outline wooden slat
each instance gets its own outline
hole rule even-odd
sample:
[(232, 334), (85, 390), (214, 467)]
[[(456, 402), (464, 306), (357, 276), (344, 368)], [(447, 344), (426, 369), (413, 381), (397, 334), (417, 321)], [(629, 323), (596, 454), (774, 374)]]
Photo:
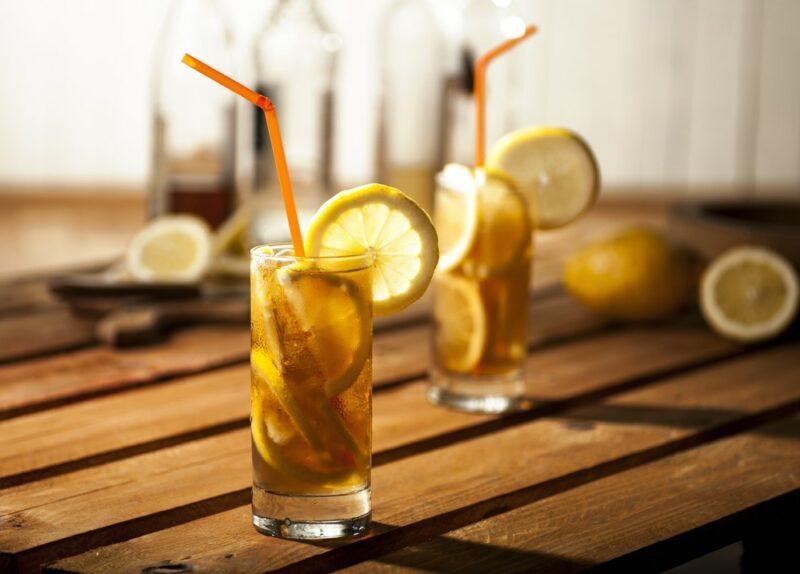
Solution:
[[(62, 472), (95, 459), (105, 460), (122, 456), (132, 448), (139, 452), (233, 427), (245, 427), (249, 412), (249, 366), (240, 365), (149, 388), (139, 389), (19, 417), (0, 422), (0, 485), (34, 479), (45, 473)], [(557, 400), (568, 400), (606, 388), (614, 383), (623, 384), (645, 377), (730, 356), (741, 351), (738, 347), (709, 334), (705, 329), (689, 326), (668, 328), (647, 327), (614, 332), (545, 349), (532, 354), (527, 361), (530, 396), (534, 404)], [(417, 429), (413, 441), (431, 437), (440, 432), (477, 424), (487, 419), (450, 417), (441, 420), (457, 421), (449, 428), (432, 426), (432, 421), (417, 422), (422, 413), (416, 413), (408, 422)], [(400, 347), (387, 350), (387, 356), (405, 358), (405, 364), (419, 365), (417, 350)], [(393, 379), (390, 372), (376, 370), (376, 386)], [(376, 394), (376, 413), (384, 399)], [(385, 447), (399, 447), (398, 442)]]
[[(375, 556), (476, 521), (490, 513), (532, 502), (531, 498), (545, 485), (570, 484), (586, 472), (594, 478), (657, 458), (669, 450), (685, 448), (711, 437), (716, 427), (775, 410), (796, 409), (800, 394), (792, 374), (800, 345), (790, 345), (626, 393), (596, 406), (566, 411), (560, 420), (546, 419), (532, 421), (378, 466), (372, 475), (375, 494), (374, 533), (323, 557), (326, 548), (261, 537), (250, 527), (246, 506), (144, 537), (127, 544), (100, 549), (59, 566), (69, 571), (101, 571), (134, 572), (163, 560), (190, 561), (197, 572), (261, 571), (293, 564), (299, 568), (340, 565)], [(180, 493), (166, 493), (162, 480), (130, 476), (126, 484), (101, 490), (103, 513), (86, 507), (98, 498), (98, 490), (84, 494), (64, 493), (63, 499), (42, 504), (42, 486), (34, 483), (8, 490), (2, 501), (7, 513), (11, 504), (21, 509), (5, 517), (0, 533), (0, 548), (25, 568), (82, 547), (88, 549), (155, 528), (163, 528), (168, 519), (179, 521), (194, 517), (195, 507), (167, 512), (188, 499), (196, 488), (208, 496), (208, 487), (194, 484), (222, 483), (228, 489), (237, 477), (246, 501), (250, 462), (243, 452), (227, 454), (210, 439), (208, 456), (214, 460), (175, 469), (182, 457), (172, 449), (141, 455), (139, 465), (146, 468), (158, 458), (161, 474), (179, 486)], [(585, 421), (600, 407), (633, 411), (637, 416), (623, 422)], [(453, 413), (427, 406), (419, 392), (416, 406), (400, 413), (410, 427), (420, 427), (419, 413), (429, 407), (445, 418)], [(103, 466), (75, 473), (79, 484), (102, 480)], [(376, 405), (376, 441), (390, 430)], [(71, 477), (64, 476), (47, 484), (73, 484)], [(682, 421), (696, 409), (703, 409), (703, 417)], [(762, 386), (750, 384), (758, 373), (765, 377)], [(32, 493), (36, 503), (26, 503), (24, 492)], [(399, 402), (387, 406), (397, 414)], [(194, 447), (191, 442), (175, 449)], [(566, 482), (552, 482), (566, 476)]]
[(89, 320), (77, 317), (66, 308), (60, 307), (53, 310), (46, 310), (4, 318), (0, 323), (0, 363), (28, 358), (50, 353), (73, 349), (91, 344), (94, 340), (93, 322)]
[[(524, 571), (570, 573), (625, 556), (653, 545), (660, 544), (703, 527), (713, 531), (723, 528), (717, 522), (800, 488), (800, 418), (790, 418), (720, 441), (698, 447), (570, 490), (479, 522), (346, 570), (350, 574), (373, 572), (519, 572)], [(640, 571), (671, 566), (663, 560), (682, 561), (689, 557), (676, 552), (673, 544), (668, 557), (660, 550), (660, 562), (643, 564), (626, 571)], [(729, 519), (724, 528), (732, 528)]]
[[(156, 346), (124, 350), (101, 347), (94, 347), (56, 356), (0, 367), (0, 419), (127, 388), (247, 360), (249, 352), (249, 332), (246, 326), (200, 327), (178, 331), (166, 343)], [(378, 384), (407, 380), (424, 375), (427, 364), (418, 358), (427, 356), (430, 334), (428, 326), (419, 325), (376, 334), (374, 342), (374, 370)], [(596, 331), (602, 327), (603, 322), (584, 311), (564, 293), (536, 293), (533, 298), (530, 317), (530, 342), (533, 347)]]
[(185, 329), (176, 333), (166, 342), (160, 345), (123, 350), (106, 347), (96, 347), (10, 365), (0, 369), (0, 418), (112, 391), (246, 360), (250, 343), (249, 331), (243, 327), (214, 326)]

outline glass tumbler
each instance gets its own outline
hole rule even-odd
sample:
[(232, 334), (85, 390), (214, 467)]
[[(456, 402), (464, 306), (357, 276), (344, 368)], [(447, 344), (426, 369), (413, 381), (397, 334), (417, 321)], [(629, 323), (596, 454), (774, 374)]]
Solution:
[(528, 309), (528, 290), (533, 249), (531, 228), (525, 197), (506, 179), (479, 169), (457, 168), (469, 175), (467, 184), (451, 185), (441, 173), (437, 178), (434, 220), (441, 239), (447, 236), (458, 256), (442, 257), (433, 281), (434, 303), (433, 364), (428, 393), (430, 402), (468, 412), (497, 413), (519, 410), (525, 399), (525, 363), (527, 347)]
[(251, 415), (253, 478), (252, 521), (259, 532), (273, 536), (298, 539), (322, 539), (356, 535), (366, 530), (370, 516), (372, 339), (371, 255), (334, 257), (295, 257), (290, 246), (261, 247), (251, 250)]

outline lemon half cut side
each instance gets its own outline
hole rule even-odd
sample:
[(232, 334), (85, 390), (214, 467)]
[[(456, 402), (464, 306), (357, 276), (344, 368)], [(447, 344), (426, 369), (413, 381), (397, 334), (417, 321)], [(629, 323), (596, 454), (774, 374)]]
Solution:
[(169, 215), (154, 219), (133, 237), (126, 255), (126, 267), (135, 279), (144, 282), (192, 282), (200, 280), (208, 269), (211, 262), (212, 252), (212, 235), (209, 227), (202, 219), (189, 215)]
[(765, 248), (753, 246), (744, 246), (731, 249), (713, 261), (703, 275), (700, 290), (701, 310), (706, 320), (717, 332), (726, 337), (746, 342), (761, 341), (778, 335), (790, 325), (798, 311), (798, 276), (790, 263), (782, 256)]

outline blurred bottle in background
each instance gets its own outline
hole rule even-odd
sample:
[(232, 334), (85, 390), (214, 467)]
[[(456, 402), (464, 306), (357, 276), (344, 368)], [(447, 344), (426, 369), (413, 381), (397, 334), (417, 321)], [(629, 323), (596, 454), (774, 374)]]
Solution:
[[(257, 37), (255, 45), (255, 65), (257, 90), (270, 98), (276, 104), (301, 225), (305, 225), (319, 207), (332, 193), (333, 122), (335, 101), (334, 90), (338, 56), (342, 46), (342, 40), (327, 23), (316, 0), (278, 0)], [(255, 209), (252, 233), (258, 242), (286, 240), (289, 234), (275, 170), (273, 157), (263, 114), (257, 108), (253, 113), (254, 172), (253, 177)]]
[(213, 88), (198, 74), (194, 73), (181, 63), (181, 58), (186, 51), (220, 69), (232, 72), (232, 58), (229, 34), (215, 0), (173, 0), (157, 46), (153, 80), (153, 151), (149, 197), (149, 213), (151, 217), (166, 213), (191, 213), (201, 216), (216, 228), (236, 206), (236, 188), (234, 174), (235, 120), (235, 95), (226, 90)]
[[(469, 0), (464, 14), (462, 35), (456, 63), (457, 73), (448, 83), (445, 107), (445, 145), (444, 158), (446, 162), (455, 162), (469, 165), (473, 162), (474, 150), (475, 110), (473, 96), (473, 67), (477, 57), (504, 40), (521, 34), (526, 26), (516, 0)], [(503, 135), (520, 126), (520, 106), (517, 100), (521, 93), (523, 55), (518, 51), (507, 55), (493, 64), (487, 82), (487, 99), (486, 140), (489, 145)]]
[(444, 36), (434, 13), (426, 0), (394, 0), (387, 8), (378, 30), (381, 85), (381, 96), (377, 148), (377, 175), (379, 181), (402, 190), (413, 198), (427, 211), (431, 211), (435, 174), (442, 165), (443, 143), (443, 105), (447, 71), (446, 66), (447, 49)]

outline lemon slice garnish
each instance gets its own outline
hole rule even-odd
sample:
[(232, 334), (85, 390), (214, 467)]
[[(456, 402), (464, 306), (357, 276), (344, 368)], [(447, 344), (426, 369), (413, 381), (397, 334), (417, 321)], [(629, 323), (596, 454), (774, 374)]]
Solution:
[(798, 275), (785, 258), (765, 248), (750, 246), (744, 246), (729, 250), (713, 261), (703, 275), (700, 290), (701, 309), (706, 320), (721, 335), (740, 341), (760, 341), (776, 336), (786, 329), (798, 312)]
[(436, 329), (436, 352), (438, 359), (437, 363), (454, 372), (470, 372), (482, 357), (486, 341), (486, 326), (487, 322), (478, 283), (455, 275), (443, 273), (436, 276), (435, 284), (434, 314)]
[(435, 199), (434, 222), (437, 233), (440, 256), (437, 268), (444, 271), (455, 268), (463, 262), (473, 245), (478, 226), (478, 199), (475, 181), (471, 168), (458, 164), (447, 164), (437, 178), (438, 187)]
[(126, 260), (127, 269), (135, 279), (145, 282), (191, 282), (199, 280), (206, 272), (211, 261), (212, 241), (210, 229), (204, 221), (194, 216), (186, 215), (171, 215), (161, 217), (153, 220), (135, 235), (127, 251)]
[(532, 220), (537, 229), (551, 229), (564, 226), (589, 209), (596, 199), (599, 192), (600, 182), (599, 168), (590, 147), (579, 135), (565, 128), (553, 127), (536, 127), (516, 131), (504, 136), (490, 150), (486, 163), (487, 167), (498, 168), (509, 175), (527, 198)]
[(376, 315), (383, 315), (399, 311), (420, 297), (427, 288), (438, 260), (437, 236), (430, 218), (418, 204), (396, 189), (380, 184), (370, 184), (338, 193), (323, 204), (310, 222), (305, 238), (306, 253), (310, 256), (333, 256), (354, 255), (368, 252), (373, 255), (373, 281), (372, 285), (373, 307)]

